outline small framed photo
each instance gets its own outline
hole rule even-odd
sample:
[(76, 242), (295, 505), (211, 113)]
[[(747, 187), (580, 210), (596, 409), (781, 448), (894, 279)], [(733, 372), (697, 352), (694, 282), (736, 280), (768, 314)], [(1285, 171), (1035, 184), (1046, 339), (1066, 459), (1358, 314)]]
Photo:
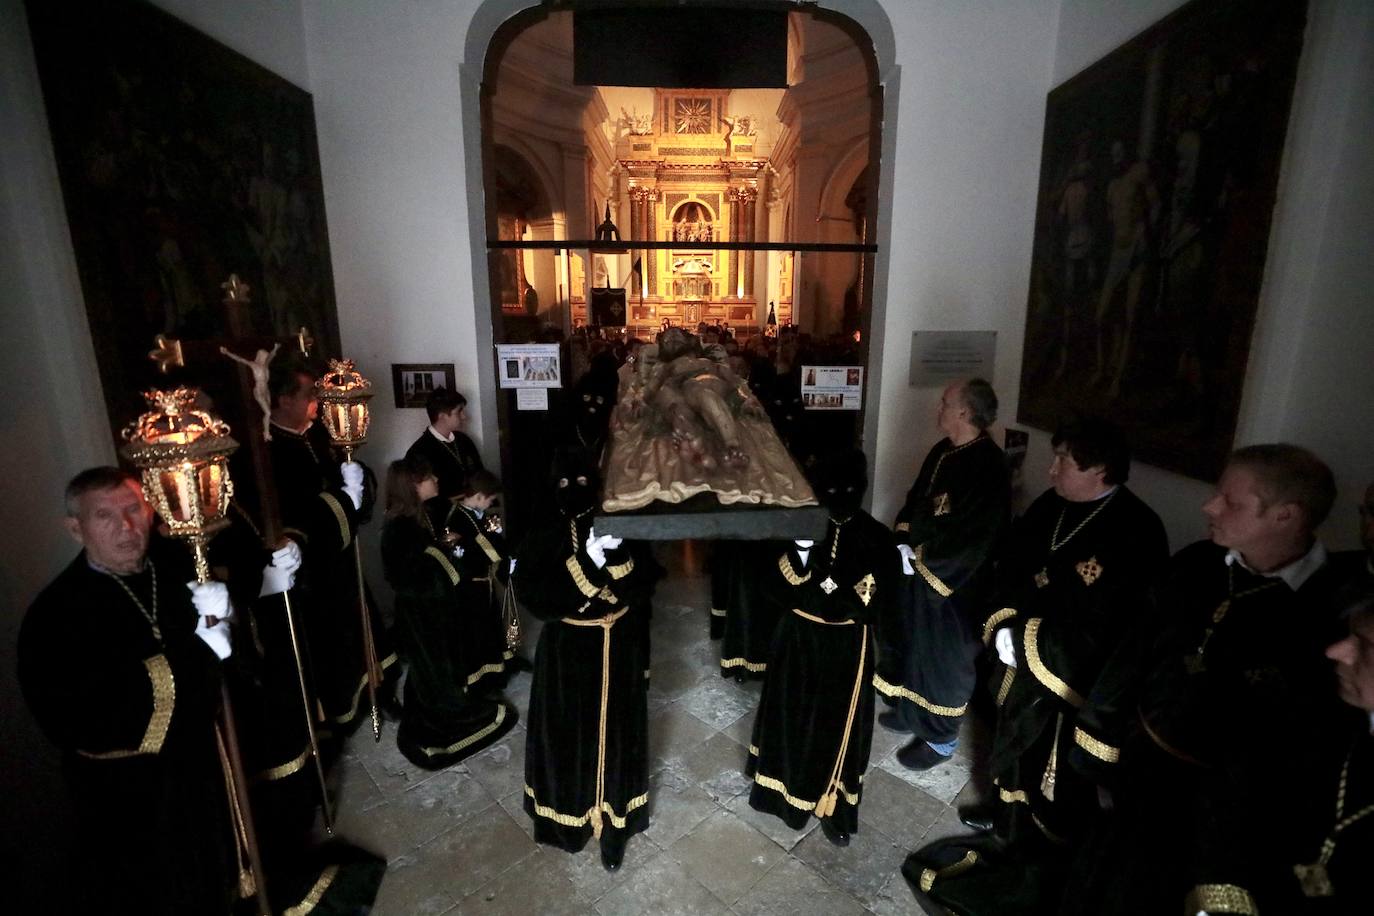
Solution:
[(392, 376), (396, 408), (424, 408), (430, 392), (441, 387), (453, 390), (456, 381), (454, 364), (392, 364)]

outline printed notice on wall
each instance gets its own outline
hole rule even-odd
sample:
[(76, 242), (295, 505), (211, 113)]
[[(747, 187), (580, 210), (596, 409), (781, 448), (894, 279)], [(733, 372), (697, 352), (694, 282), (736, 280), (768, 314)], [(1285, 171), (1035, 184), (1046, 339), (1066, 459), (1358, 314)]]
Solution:
[(981, 377), (991, 380), (994, 368), (996, 331), (919, 331), (913, 332), (909, 379), (909, 387), (941, 387), (957, 379)]
[(516, 408), (520, 411), (548, 411), (548, 388), (519, 388), (515, 390), (516, 398)]
[(858, 366), (803, 366), (801, 390), (804, 410), (857, 410), (861, 409), (863, 368)]
[(561, 388), (560, 348), (559, 344), (496, 344), (498, 376), (501, 388)]

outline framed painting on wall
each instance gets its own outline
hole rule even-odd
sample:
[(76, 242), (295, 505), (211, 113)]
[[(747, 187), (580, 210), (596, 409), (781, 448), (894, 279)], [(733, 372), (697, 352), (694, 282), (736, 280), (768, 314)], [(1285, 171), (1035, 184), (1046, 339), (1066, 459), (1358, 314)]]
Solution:
[[(69, 5), (29, 1), (28, 16), (75, 256), (112, 432), (143, 411), (142, 389), (199, 383), (222, 367), (190, 363), (174, 382), (159, 374), (148, 353), (158, 335), (183, 341), (216, 342), (314, 339), (316, 358), (339, 354), (339, 336), (312, 102), (309, 93), (147, 3), (125, 0), (81, 5), (77, 16)], [(230, 318), (224, 285), (232, 274), (241, 279), (251, 304)]]
[(424, 408), (431, 392), (438, 388), (445, 388), (454, 391), (456, 378), (454, 364), (392, 364), (392, 377), (396, 408)]
[(1108, 415), (1130, 432), (1137, 458), (1197, 479), (1216, 479), (1232, 446), (1263, 271), (1294, 82), (1306, 18), (1306, 4), (1289, 0), (1194, 0), (1050, 92), (1047, 102), (1020, 389), (1019, 422), (1049, 431), (1070, 414)]

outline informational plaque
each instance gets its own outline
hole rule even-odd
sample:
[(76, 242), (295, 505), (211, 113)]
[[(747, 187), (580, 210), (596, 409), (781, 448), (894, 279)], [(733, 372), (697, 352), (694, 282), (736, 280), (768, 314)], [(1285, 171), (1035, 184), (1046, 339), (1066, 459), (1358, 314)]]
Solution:
[(996, 331), (913, 331), (909, 379), (909, 387), (942, 387), (955, 380), (976, 377), (991, 380), (994, 368)]
[(801, 391), (804, 410), (860, 410), (862, 403), (863, 368), (859, 366), (811, 366), (803, 365)]
[(560, 348), (558, 344), (496, 344), (498, 376), (501, 388), (515, 389), (524, 388), (561, 388), (561, 365)]
[(548, 411), (548, 388), (520, 388), (515, 390), (517, 411)]

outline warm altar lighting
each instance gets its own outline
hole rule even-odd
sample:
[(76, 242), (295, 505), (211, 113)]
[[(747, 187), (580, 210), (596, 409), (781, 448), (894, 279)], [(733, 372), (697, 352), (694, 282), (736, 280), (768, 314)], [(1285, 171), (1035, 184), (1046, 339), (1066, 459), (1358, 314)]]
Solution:
[(197, 579), (202, 582), (210, 579), (204, 547), (212, 535), (227, 524), (226, 514), (234, 491), (227, 465), (228, 458), (238, 447), (226, 423), (195, 405), (200, 392), (194, 388), (180, 387), (170, 391), (151, 390), (143, 394), (150, 408), (123, 431), (125, 457), (141, 471), (144, 494), (174, 536), (189, 540), (195, 552)]
[(333, 442), (344, 449), (350, 461), (352, 451), (366, 442), (370, 421), (368, 401), (373, 395), (370, 382), (355, 370), (353, 360), (330, 360), (329, 369), (316, 384), (320, 406), (321, 418)]

